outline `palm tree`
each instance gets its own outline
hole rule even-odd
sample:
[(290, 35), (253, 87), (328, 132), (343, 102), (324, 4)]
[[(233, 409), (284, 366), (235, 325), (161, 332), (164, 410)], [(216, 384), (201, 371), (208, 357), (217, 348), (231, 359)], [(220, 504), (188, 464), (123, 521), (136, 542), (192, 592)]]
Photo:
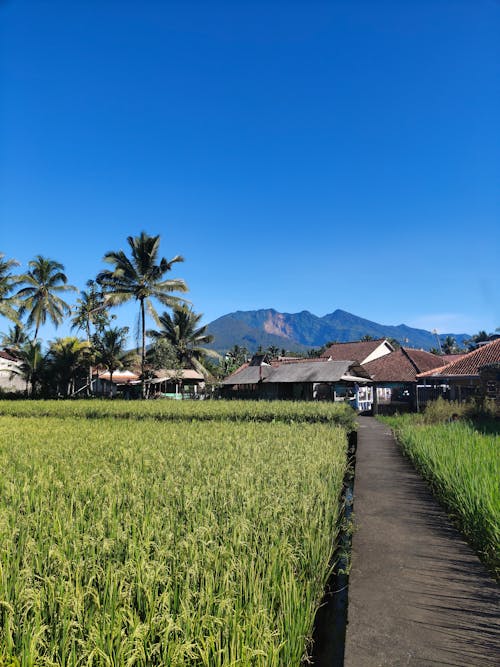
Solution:
[(0, 343), (3, 347), (11, 349), (15, 351), (20, 349), (24, 345), (27, 343), (29, 338), (27, 333), (21, 324), (16, 323), (16, 324), (8, 329), (7, 333), (1, 336)]
[[(72, 329), (84, 330), (86, 334), (86, 339), (90, 347), (92, 334), (91, 329), (91, 324), (94, 328), (94, 335), (98, 331), (103, 332), (105, 327), (109, 325), (109, 317), (106, 306), (103, 293), (97, 289), (95, 281), (89, 280), (87, 283), (88, 290), (81, 291), (74, 310), (74, 315), (72, 319)], [(91, 392), (92, 378), (92, 365), (91, 354), (88, 357), (88, 378), (87, 395), (89, 396)]]
[(21, 281), (20, 277), (13, 274), (11, 269), (16, 266), (20, 266), (18, 261), (13, 259), (5, 260), (5, 253), (0, 253), (0, 315), (6, 317), (16, 323), (18, 322), (18, 315), (15, 307), (17, 304), (15, 298), (11, 294), (16, 285)]
[(441, 344), (441, 347), (443, 354), (448, 355), (454, 354), (458, 352), (458, 348), (456, 340), (453, 336), (447, 335)]
[(128, 368), (133, 365), (136, 360), (136, 354), (126, 350), (126, 344), (129, 327), (116, 327), (105, 330), (99, 335), (95, 334), (93, 337), (93, 344), (96, 354), (96, 363), (105, 367), (110, 372), (110, 387), (113, 379), (113, 373), (117, 370), (123, 368)]
[(82, 341), (75, 337), (56, 338), (51, 344), (46, 358), (53, 376), (56, 380), (58, 387), (58, 391), (64, 395), (69, 396), (75, 392), (77, 379), (85, 377), (86, 368), (90, 352), (90, 344), (86, 341)]
[(30, 270), (22, 276), (22, 282), (29, 285), (19, 290), (16, 296), (22, 300), (21, 314), (28, 312), (27, 327), (35, 326), (34, 338), (36, 342), (40, 326), (46, 323), (48, 317), (56, 327), (62, 322), (64, 316), (71, 313), (70, 306), (57, 294), (68, 291), (76, 291), (75, 287), (67, 284), (67, 278), (64, 272), (64, 265), (39, 255), (28, 263)]
[(74, 308), (71, 328), (85, 331), (87, 340), (90, 341), (91, 337), (91, 326), (94, 326), (94, 334), (97, 329), (103, 330), (109, 323), (109, 318), (103, 293), (97, 289), (95, 281), (89, 280), (87, 283), (88, 290), (82, 290)]
[(19, 369), (20, 374), (26, 382), (26, 395), (29, 396), (31, 391), (31, 395), (36, 394), (36, 388), (40, 380), (44, 370), (45, 358), (42, 353), (41, 342), (37, 341), (27, 341), (20, 349), (18, 353), (20, 362)]
[(147, 331), (149, 337), (157, 340), (166, 339), (175, 350), (179, 364), (183, 366), (188, 365), (196, 369), (206, 377), (210, 375), (201, 360), (205, 355), (216, 358), (221, 358), (216, 351), (203, 347), (213, 341), (213, 336), (206, 333), (207, 326), (198, 326), (203, 314), (196, 314), (191, 310), (179, 307), (173, 307), (173, 318), (165, 311), (158, 319), (160, 331)]
[(169, 261), (158, 257), (159, 250), (160, 236), (150, 236), (142, 231), (140, 236), (127, 238), (131, 253), (131, 258), (127, 257), (123, 250), (105, 253), (104, 260), (114, 266), (113, 270), (103, 270), (97, 277), (97, 282), (103, 287), (106, 300), (110, 305), (119, 305), (132, 300), (138, 300), (140, 307), (141, 355), (141, 366), (142, 396), (145, 396), (146, 320), (146, 309), (157, 320), (157, 314), (152, 301), (157, 300), (165, 306), (172, 307), (179, 305), (184, 301), (171, 293), (176, 291), (185, 292), (189, 289), (182, 279), (164, 279), (165, 274), (170, 271), (175, 263), (182, 262), (183, 258), (178, 255)]

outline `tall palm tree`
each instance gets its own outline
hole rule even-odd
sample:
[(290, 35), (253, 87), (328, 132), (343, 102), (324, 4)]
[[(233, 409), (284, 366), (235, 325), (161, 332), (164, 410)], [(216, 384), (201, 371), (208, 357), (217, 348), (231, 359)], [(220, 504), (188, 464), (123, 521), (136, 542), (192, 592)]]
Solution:
[(29, 271), (22, 276), (22, 282), (28, 285), (19, 290), (16, 296), (22, 300), (21, 313), (28, 312), (27, 327), (35, 326), (34, 339), (36, 341), (40, 327), (49, 319), (56, 327), (61, 323), (65, 315), (69, 315), (71, 311), (70, 306), (60, 297), (59, 293), (77, 290), (72, 286), (67, 284), (67, 278), (64, 272), (64, 265), (39, 255), (29, 262)]
[(128, 368), (133, 365), (136, 360), (136, 354), (126, 350), (127, 335), (129, 330), (128, 327), (116, 327), (104, 330), (100, 335), (95, 334), (93, 338), (93, 344), (96, 354), (96, 363), (105, 367), (110, 372), (110, 385), (112, 382), (114, 372), (119, 369)]
[[(77, 300), (75, 309), (73, 310), (72, 329), (84, 330), (86, 334), (86, 339), (90, 347), (92, 334), (91, 325), (94, 329), (94, 335), (98, 330), (102, 333), (109, 324), (109, 317), (103, 294), (96, 286), (96, 282), (90, 279), (87, 283), (87, 290), (80, 291), (80, 296)], [(88, 358), (88, 370), (87, 396), (91, 395), (92, 375), (92, 360), (90, 354)]]
[(5, 254), (0, 252), (0, 315), (6, 317), (14, 322), (18, 322), (18, 314), (15, 308), (17, 304), (15, 298), (11, 293), (17, 284), (21, 281), (20, 277), (12, 273), (12, 268), (20, 264), (14, 259), (5, 259)]
[(180, 305), (183, 301), (171, 292), (186, 292), (188, 288), (182, 279), (164, 279), (165, 274), (170, 271), (175, 263), (182, 262), (183, 258), (178, 255), (169, 261), (164, 258), (159, 259), (160, 236), (149, 236), (146, 232), (141, 232), (140, 236), (127, 238), (132, 257), (128, 258), (123, 250), (107, 252), (103, 260), (115, 266), (112, 270), (103, 270), (97, 277), (97, 281), (103, 288), (107, 302), (111, 305), (119, 305), (132, 300), (138, 300), (140, 307), (141, 355), (141, 365), (142, 397), (145, 393), (146, 319), (146, 310), (157, 320), (157, 314), (152, 301), (157, 300), (162, 304), (169, 307)]
[(47, 361), (50, 366), (51, 373), (57, 382), (58, 388), (63, 395), (69, 396), (75, 392), (77, 379), (81, 379), (85, 377), (87, 362), (90, 352), (90, 344), (86, 341), (82, 341), (75, 337), (56, 338), (51, 344), (47, 356)]
[(208, 378), (209, 373), (203, 365), (202, 360), (205, 355), (215, 358), (221, 358), (216, 351), (204, 347), (213, 340), (213, 336), (206, 333), (207, 326), (198, 326), (203, 314), (196, 314), (191, 310), (179, 307), (173, 307), (173, 318), (169, 313), (165, 312), (157, 319), (160, 326), (160, 331), (149, 330), (147, 335), (156, 340), (165, 339), (171, 344), (176, 353), (178, 362), (182, 366), (189, 365)]

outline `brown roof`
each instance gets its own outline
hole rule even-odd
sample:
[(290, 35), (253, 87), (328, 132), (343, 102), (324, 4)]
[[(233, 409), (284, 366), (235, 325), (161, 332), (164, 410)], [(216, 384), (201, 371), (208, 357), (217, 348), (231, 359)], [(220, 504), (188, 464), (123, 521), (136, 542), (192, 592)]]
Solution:
[(442, 357), (423, 350), (417, 350), (409, 348), (400, 348), (389, 354), (383, 356), (370, 362), (363, 364), (363, 366), (367, 371), (375, 382), (415, 382), (417, 374), (420, 372), (439, 367), (442, 363)]
[(0, 350), (0, 357), (5, 359), (9, 361), (18, 361), (18, 359), (7, 351), (5, 350)]
[(385, 339), (378, 339), (376, 340), (339, 343), (333, 344), (324, 351), (321, 356), (335, 360), (354, 360), (361, 363), (381, 345), (387, 340)]
[(479, 375), (479, 368), (486, 365), (500, 362), (500, 338), (469, 353), (462, 356), (457, 360), (434, 370), (419, 374), (419, 377), (442, 376), (465, 375)]

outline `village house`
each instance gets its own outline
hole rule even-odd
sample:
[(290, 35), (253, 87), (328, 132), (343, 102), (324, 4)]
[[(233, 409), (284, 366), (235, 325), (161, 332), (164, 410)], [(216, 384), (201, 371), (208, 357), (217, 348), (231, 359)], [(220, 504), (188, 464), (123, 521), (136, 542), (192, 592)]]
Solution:
[(452, 362), (435, 369), (424, 372), (417, 375), (417, 400), (419, 409), (429, 401), (436, 399), (440, 396), (448, 400), (465, 401), (472, 397), (493, 398), (498, 402), (500, 391), (500, 338), (484, 345)]
[(426, 351), (403, 347), (362, 365), (373, 380), (374, 394), (373, 414), (392, 414), (396, 411), (401, 412), (413, 411), (417, 409), (417, 375), (428, 370), (435, 369), (443, 365), (443, 357)]
[(335, 361), (342, 361), (348, 359), (356, 361), (360, 364), (364, 364), (389, 354), (395, 350), (394, 346), (386, 339), (378, 339), (376, 340), (335, 343), (329, 346), (322, 354), (322, 358), (326, 358)]
[(371, 380), (362, 366), (354, 361), (336, 361), (322, 358), (308, 359), (268, 360), (266, 355), (255, 355), (250, 362), (242, 365), (239, 369), (222, 381), (223, 397), (231, 398), (349, 401), (358, 411), (370, 411), (372, 402)]
[(20, 373), (20, 363), (18, 358), (12, 351), (5, 349), (0, 351), (0, 390), (7, 393), (14, 392), (22, 392), (26, 390), (26, 383)]
[[(192, 369), (162, 369), (151, 371), (152, 376), (145, 380), (147, 398), (172, 398), (176, 399), (189, 398), (197, 398), (202, 394), (205, 386), (205, 379), (202, 374)], [(93, 374), (92, 391), (93, 395), (117, 398), (139, 398), (141, 394), (141, 387), (140, 373), (127, 370), (116, 370), (111, 377), (109, 371), (99, 371), (95, 370)]]

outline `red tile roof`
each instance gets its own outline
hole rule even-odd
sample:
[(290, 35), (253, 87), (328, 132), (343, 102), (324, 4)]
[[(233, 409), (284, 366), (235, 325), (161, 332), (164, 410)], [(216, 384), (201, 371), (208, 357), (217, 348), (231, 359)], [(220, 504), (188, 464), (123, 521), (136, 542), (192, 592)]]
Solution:
[(486, 365), (500, 362), (500, 338), (469, 353), (462, 356), (457, 360), (434, 370), (419, 374), (419, 377), (442, 376), (465, 375), (479, 375), (479, 368)]
[(429, 352), (407, 348), (400, 348), (389, 354), (383, 356), (370, 362), (363, 364), (363, 366), (375, 382), (414, 382), (418, 373), (425, 370), (439, 367), (442, 363), (442, 358)]
[(360, 363), (376, 350), (380, 345), (384, 343), (387, 339), (376, 339), (378, 340), (340, 343), (334, 343), (323, 352), (321, 356), (335, 360), (341, 361), (346, 360), (354, 360)]
[(5, 350), (0, 350), (0, 357), (5, 359), (9, 361), (18, 361), (18, 359), (14, 356)]

